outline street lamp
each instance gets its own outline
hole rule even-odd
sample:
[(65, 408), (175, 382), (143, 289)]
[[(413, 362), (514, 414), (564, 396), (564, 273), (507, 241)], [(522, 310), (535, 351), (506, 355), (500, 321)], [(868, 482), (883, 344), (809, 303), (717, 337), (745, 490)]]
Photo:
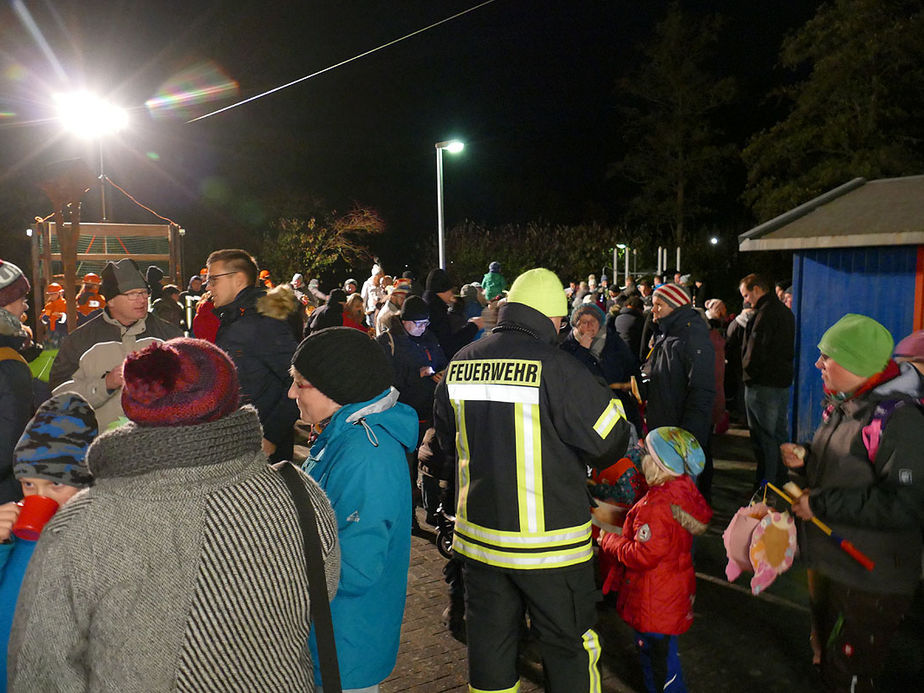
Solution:
[(120, 131), (128, 125), (128, 112), (110, 102), (85, 91), (67, 93), (54, 95), (59, 120), (66, 129), (81, 138), (97, 141), (99, 156), (99, 175), (101, 195), (101, 205), (102, 221), (107, 221), (106, 186), (103, 151), (103, 137)]
[(446, 269), (444, 237), (443, 187), (442, 160), (442, 152), (444, 149), (451, 153), (459, 153), (464, 147), (464, 143), (458, 140), (447, 140), (435, 144), (436, 156), (437, 193), (438, 227), (439, 268)]

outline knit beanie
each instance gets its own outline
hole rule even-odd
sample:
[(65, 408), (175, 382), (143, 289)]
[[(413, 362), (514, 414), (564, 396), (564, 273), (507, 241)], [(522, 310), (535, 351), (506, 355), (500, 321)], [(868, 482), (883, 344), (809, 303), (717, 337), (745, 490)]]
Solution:
[(434, 268), (428, 275), (426, 282), (426, 290), (436, 293), (441, 293), (453, 289), (454, 285), (445, 270), (438, 268)]
[(337, 288), (333, 289), (329, 295), (327, 304), (334, 304), (345, 303), (347, 299), (347, 294), (343, 289)]
[(678, 427), (669, 426), (655, 429), (650, 432), (646, 438), (646, 446), (649, 453), (660, 468), (676, 477), (685, 474), (695, 477), (701, 473), (705, 464), (705, 453), (696, 438), (689, 432)]
[(108, 262), (102, 272), (102, 282), (100, 290), (101, 295), (108, 300), (126, 292), (139, 289), (149, 290), (148, 285), (134, 260), (130, 258), (124, 258), (115, 262)]
[(14, 302), (27, 295), (31, 288), (28, 280), (19, 267), (12, 263), (7, 261), (0, 260), (0, 307), (6, 306)]
[(882, 325), (873, 319), (863, 315), (848, 313), (828, 329), (822, 336), (817, 346), (821, 352), (831, 358), (839, 365), (859, 377), (869, 377), (883, 371), (891, 358), (894, 345), (894, 341), (888, 330)]
[(527, 271), (517, 277), (510, 289), (507, 298), (508, 303), (520, 303), (530, 307), (549, 317), (563, 317), (568, 315), (567, 299), (561, 282), (555, 273), (545, 268), (536, 268)]
[(899, 342), (894, 351), (894, 356), (906, 358), (916, 361), (924, 361), (924, 330), (919, 330), (907, 336)]
[(489, 264), (489, 273), (499, 273), (501, 270), (501, 266), (499, 262), (494, 261)]
[(594, 303), (582, 303), (572, 311), (570, 320), (572, 326), (576, 326), (582, 315), (589, 314), (596, 319), (601, 327), (604, 323), (605, 317), (603, 311)]
[(691, 298), (689, 293), (680, 285), (672, 283), (662, 285), (654, 291), (654, 297), (658, 297), (663, 301), (675, 308), (691, 304)]
[(350, 327), (330, 327), (313, 333), (301, 342), (292, 359), (292, 365), (301, 376), (330, 399), (341, 405), (370, 400), (392, 386), (394, 379), (392, 367), (382, 348), (362, 332)]
[(44, 403), (29, 422), (14, 449), (14, 474), (16, 478), (38, 478), (80, 488), (89, 486), (93, 480), (86, 463), (86, 452), (98, 433), (98, 425), (93, 409), (81, 395), (71, 392), (65, 392), (54, 396)]
[(415, 321), (428, 320), (430, 316), (429, 313), (429, 306), (425, 303), (421, 297), (415, 296), (409, 296), (406, 300), (402, 307), (400, 314), (401, 320), (408, 321)]
[(411, 291), (411, 284), (410, 280), (401, 279), (396, 283), (391, 292), (392, 295), (397, 294), (407, 296)]
[(124, 362), (123, 373), (124, 383), (121, 400), (125, 415), (140, 426), (153, 427), (193, 425), (215, 421), (239, 409), (239, 384), (236, 368), (226, 353), (212, 343), (200, 339), (177, 338), (168, 341), (155, 343), (140, 351), (129, 354)]

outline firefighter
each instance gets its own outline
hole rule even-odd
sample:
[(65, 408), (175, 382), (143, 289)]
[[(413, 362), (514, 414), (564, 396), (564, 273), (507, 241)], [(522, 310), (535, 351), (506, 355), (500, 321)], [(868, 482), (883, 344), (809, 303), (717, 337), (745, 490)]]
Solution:
[(542, 653), (547, 691), (561, 693), (600, 690), (600, 642), (595, 631), (597, 594), (592, 560), (591, 527), (585, 465), (607, 466), (624, 454), (629, 441), (629, 426), (621, 405), (574, 357), (556, 347), (561, 320), (569, 313), (563, 286), (553, 271), (536, 268), (517, 277), (491, 334), (461, 349), (450, 363), (437, 390), (434, 408), (436, 427), (443, 449), (455, 457), (455, 530), (452, 550), (463, 561), (470, 690), (482, 692), (518, 691), (517, 645), (525, 610)]
[(106, 300), (99, 294), (100, 286), (102, 281), (100, 275), (90, 272), (83, 277), (83, 281), (81, 289), (77, 296), (77, 322), (78, 326), (82, 325), (97, 315), (106, 306)]

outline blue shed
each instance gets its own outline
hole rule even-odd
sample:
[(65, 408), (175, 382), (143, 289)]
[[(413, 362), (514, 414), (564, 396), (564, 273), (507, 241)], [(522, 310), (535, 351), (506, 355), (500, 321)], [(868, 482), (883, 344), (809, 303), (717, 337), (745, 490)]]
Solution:
[(924, 175), (868, 181), (859, 177), (739, 236), (740, 251), (793, 250), (793, 309), (796, 319), (795, 372), (792, 411), (793, 440), (809, 440), (821, 418), (822, 383), (814, 364), (818, 356), (817, 344), (824, 331), (846, 313), (863, 313), (881, 322), (897, 341), (913, 331), (924, 327)]

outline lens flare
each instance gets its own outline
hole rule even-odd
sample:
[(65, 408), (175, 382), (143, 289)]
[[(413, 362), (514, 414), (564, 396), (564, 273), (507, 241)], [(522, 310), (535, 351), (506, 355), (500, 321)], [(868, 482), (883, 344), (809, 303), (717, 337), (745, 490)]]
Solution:
[(239, 85), (225, 73), (212, 61), (195, 65), (180, 72), (168, 79), (158, 90), (157, 94), (146, 102), (146, 106), (153, 117), (180, 116), (188, 116), (194, 106), (227, 98), (236, 97), (239, 93)]

